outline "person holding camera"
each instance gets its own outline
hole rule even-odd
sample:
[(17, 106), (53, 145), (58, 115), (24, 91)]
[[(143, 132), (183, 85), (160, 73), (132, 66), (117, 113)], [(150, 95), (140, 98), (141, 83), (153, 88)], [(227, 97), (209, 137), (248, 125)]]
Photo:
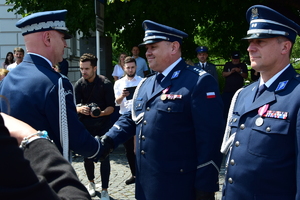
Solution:
[[(105, 76), (96, 74), (97, 66), (97, 57), (89, 53), (84, 53), (80, 58), (80, 69), (82, 76), (74, 85), (77, 108), (77, 112), (79, 116), (79, 119), (90, 133), (91, 135), (96, 136), (102, 136), (110, 129), (111, 125), (110, 116), (114, 110), (115, 100), (113, 86), (112, 84)], [(110, 166), (109, 157), (108, 157), (101, 161), (100, 170), (102, 185), (101, 200), (109, 200), (109, 196), (107, 191), (109, 179), (110, 171)], [(91, 196), (95, 196), (96, 195), (94, 179), (94, 164), (92, 160), (85, 158), (84, 161), (84, 165), (86, 172), (88, 178), (90, 182), (87, 187), (88, 191)]]

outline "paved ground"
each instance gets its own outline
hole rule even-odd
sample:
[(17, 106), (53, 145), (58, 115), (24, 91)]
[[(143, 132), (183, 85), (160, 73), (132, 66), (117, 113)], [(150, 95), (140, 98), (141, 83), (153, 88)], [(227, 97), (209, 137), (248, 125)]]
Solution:
[[(135, 184), (127, 185), (124, 182), (131, 177), (131, 173), (128, 165), (123, 146), (122, 145), (116, 149), (110, 156), (111, 168), (109, 187), (108, 191), (110, 196), (110, 200), (135, 200), (134, 195), (135, 197)], [(85, 186), (88, 182), (85, 171), (83, 165), (83, 157), (79, 156), (74, 158), (72, 164), (75, 169), (80, 180)], [(100, 199), (101, 195), (100, 196), (101, 186), (101, 179), (99, 171), (99, 163), (96, 163), (95, 168), (95, 180), (98, 191), (96, 195), (93, 199), (95, 200)], [(220, 191), (224, 181), (224, 167), (222, 167), (220, 175)], [(216, 200), (220, 200), (221, 194), (219, 190), (216, 194)]]

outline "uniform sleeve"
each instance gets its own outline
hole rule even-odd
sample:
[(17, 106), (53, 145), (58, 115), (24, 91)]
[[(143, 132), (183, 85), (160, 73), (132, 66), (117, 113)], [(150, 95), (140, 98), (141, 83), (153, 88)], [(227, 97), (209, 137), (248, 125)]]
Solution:
[[(81, 155), (86, 157), (90, 157), (94, 155), (99, 149), (99, 144), (97, 140), (93, 137), (91, 135), (86, 129), (83, 124), (79, 121), (74, 101), (73, 87), (72, 86), (68, 79), (63, 79), (63, 85), (65, 94), (67, 119), (61, 119), (67, 121), (67, 127), (69, 135), (69, 148), (75, 152)], [(60, 128), (59, 130), (60, 124), (59, 115), (60, 109), (59, 111), (58, 89), (56, 84), (51, 90), (48, 95), (45, 106), (47, 106), (46, 113), (47, 119), (50, 125), (52, 136), (60, 151), (62, 152), (62, 148), (60, 144)], [(51, 136), (49, 132), (50, 138)]]
[(220, 96), (218, 87), (216, 82), (212, 76), (206, 76), (206, 75), (202, 78), (200, 78), (192, 93), (192, 98), (191, 107), (196, 137), (197, 157), (197, 172), (195, 181), (195, 188), (199, 191), (210, 192), (219, 191), (219, 186), (218, 179), (219, 171), (222, 159), (222, 155), (219, 151), (224, 131), (223, 104)]
[(129, 111), (120, 116), (119, 118), (112, 127), (106, 134), (108, 136), (112, 138), (114, 142), (114, 149), (115, 149), (121, 144), (122, 144), (135, 135), (136, 131), (136, 125), (134, 121), (132, 120), (131, 115), (131, 111)]

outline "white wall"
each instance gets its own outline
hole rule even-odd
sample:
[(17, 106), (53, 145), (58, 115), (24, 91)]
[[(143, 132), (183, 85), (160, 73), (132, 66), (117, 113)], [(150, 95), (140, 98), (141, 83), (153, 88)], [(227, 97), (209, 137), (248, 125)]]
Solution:
[(11, 51), (12, 52), (15, 47), (22, 47), (25, 51), (25, 47), (24, 40), (21, 33), (20, 29), (19, 29), (15, 26), (16, 22), (23, 16), (14, 14), (14, 12), (7, 12), (8, 9), (14, 7), (11, 5), (5, 5), (6, 0), (0, 0), (0, 63), (4, 62), (7, 52)]
[[(7, 52), (13, 52), (14, 47), (22, 47), (25, 51), (26, 55), (26, 49), (23, 37), (20, 29), (15, 26), (17, 21), (23, 16), (14, 14), (15, 13), (6, 11), (14, 6), (10, 5), (5, 5), (6, 1), (4, 0), (0, 0), (0, 65), (4, 62)], [(64, 56), (68, 61), (70, 67), (68, 75), (69, 78), (72, 83), (76, 82), (81, 76), (79, 70), (78, 63), (78, 59), (80, 56), (80, 50), (79, 39), (81, 36), (77, 34), (73, 39), (67, 40), (68, 47), (65, 49)], [(77, 68), (71, 68), (75, 66)]]

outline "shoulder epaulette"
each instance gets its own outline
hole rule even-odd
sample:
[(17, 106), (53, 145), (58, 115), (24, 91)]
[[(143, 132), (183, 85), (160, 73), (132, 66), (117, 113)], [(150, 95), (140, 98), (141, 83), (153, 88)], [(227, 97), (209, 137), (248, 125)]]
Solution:
[(257, 82), (258, 80), (255, 81), (249, 84), (243, 86), (243, 88), (245, 88)]
[(297, 73), (295, 76), (295, 79), (299, 81), (300, 83), (300, 74)]
[(206, 71), (196, 66), (187, 65), (187, 67), (186, 68), (191, 71), (199, 75), (200, 76), (201, 76), (207, 73)]

